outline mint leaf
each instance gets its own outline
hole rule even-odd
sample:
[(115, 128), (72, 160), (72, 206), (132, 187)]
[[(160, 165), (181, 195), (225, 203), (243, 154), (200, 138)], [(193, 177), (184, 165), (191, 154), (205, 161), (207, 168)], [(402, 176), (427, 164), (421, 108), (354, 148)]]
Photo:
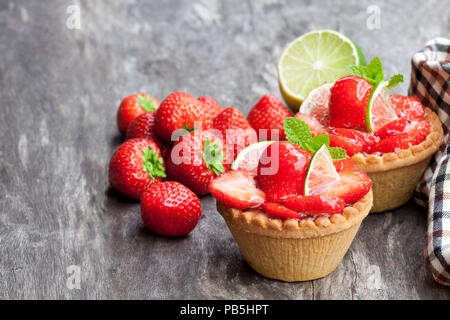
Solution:
[(332, 158), (332, 160), (341, 160), (346, 158), (346, 153), (345, 149), (344, 149), (337, 147), (329, 147), (328, 149)]
[(143, 154), (142, 158), (143, 162), (143, 171), (148, 173), (153, 180), (158, 177), (164, 178), (166, 175), (165, 170), (163, 164), (163, 160), (162, 158), (158, 156), (157, 152), (154, 151), (150, 148), (142, 148)]
[(327, 134), (321, 134), (314, 136), (311, 140), (310, 145), (316, 152), (322, 145), (326, 145), (328, 148), (330, 143), (329, 135)]
[(402, 74), (397, 74), (391, 77), (387, 86), (390, 90), (392, 88), (398, 84), (403, 82), (404, 80), (404, 78)]
[(312, 137), (312, 133), (308, 126), (305, 122), (300, 119), (292, 117), (284, 119), (283, 123), (284, 131), (286, 135), (287, 140), (294, 144), (301, 146), (304, 149), (310, 151), (308, 145)]
[(150, 95), (146, 95), (145, 99), (142, 95), (139, 94), (137, 98), (137, 101), (142, 108), (146, 111), (148, 112), (150, 111), (154, 111), (155, 109), (155, 102), (151, 100), (151, 96)]
[(310, 152), (315, 153), (325, 144), (329, 150), (333, 160), (338, 160), (346, 158), (346, 151), (343, 149), (335, 147), (330, 147), (330, 140), (328, 134), (322, 134), (316, 135), (312, 138), (312, 133), (308, 126), (306, 122), (298, 118), (291, 117), (284, 119), (283, 123), (285, 133), (288, 141), (299, 146), (303, 149)]
[(354, 75), (363, 78), (367, 77), (367, 68), (366, 66), (354, 65), (350, 65), (346, 67), (349, 71), (351, 75)]
[(378, 84), (380, 82), (384, 79), (384, 76), (382, 64), (380, 58), (377, 56), (371, 61), (367, 67), (367, 77), (372, 80), (376, 83)]
[(226, 171), (222, 163), (225, 157), (225, 156), (221, 149), (220, 145), (216, 142), (212, 143), (207, 139), (204, 144), (204, 150), (202, 153), (202, 157), (205, 162), (207, 168), (210, 168), (217, 176), (222, 173)]

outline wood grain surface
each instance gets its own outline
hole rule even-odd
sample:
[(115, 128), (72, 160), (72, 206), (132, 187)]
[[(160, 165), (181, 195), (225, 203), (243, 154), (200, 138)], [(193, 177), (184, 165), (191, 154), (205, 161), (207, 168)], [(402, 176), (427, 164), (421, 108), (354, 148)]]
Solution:
[[(435, 284), (422, 256), (426, 237), (426, 211), (412, 203), (392, 212), (372, 215), (366, 219), (349, 251), (336, 271), (324, 279), (292, 284), (269, 280), (258, 275), (245, 263), (223, 220), (216, 211), (214, 198), (207, 196), (202, 198), (203, 214), (199, 224), (191, 235), (178, 239), (167, 239), (146, 231), (141, 223), (139, 203), (127, 199), (108, 187), (107, 164), (113, 151), (123, 141), (116, 130), (115, 115), (120, 99), (129, 94), (145, 90), (162, 99), (172, 91), (185, 90), (197, 96), (209, 95), (225, 106), (237, 106), (245, 115), (264, 93), (280, 95), (277, 82), (276, 64), (283, 48), (289, 41), (311, 29), (333, 28), (344, 32), (358, 43), (369, 59), (379, 55), (389, 76), (400, 71), (409, 80), (410, 57), (432, 37), (449, 35), (449, 1), (282, 1), (272, 0), (250, 1), (163, 1), (123, 0), (70, 1), (66, 0), (26, 1), (0, 0), (0, 299), (166, 299), (248, 299), (450, 299), (450, 289)], [(367, 26), (369, 5), (376, 5), (380, 10), (380, 29), (370, 30)], [(74, 5), (80, 9), (81, 29), (72, 29), (69, 20)], [(395, 91), (406, 94), (408, 81)], [(73, 281), (79, 270), (80, 282)]]

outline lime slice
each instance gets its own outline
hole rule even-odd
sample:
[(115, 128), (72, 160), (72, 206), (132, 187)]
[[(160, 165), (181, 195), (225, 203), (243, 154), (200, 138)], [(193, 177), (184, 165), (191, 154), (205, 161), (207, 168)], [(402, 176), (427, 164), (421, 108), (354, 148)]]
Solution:
[(282, 95), (286, 102), (294, 111), (298, 110), (302, 102), (312, 90), (326, 82), (333, 82), (350, 73), (346, 68), (350, 64), (361, 65), (366, 65), (365, 59), (360, 49), (354, 42), (344, 35), (336, 31), (330, 30), (319, 30), (307, 33), (299, 37), (289, 44), (282, 54), (278, 64), (279, 82)]
[(388, 81), (382, 81), (373, 89), (369, 100), (366, 112), (366, 116), (365, 120), (367, 129), (370, 132), (374, 132), (381, 128), (388, 123), (394, 120), (399, 119), (392, 105), (389, 92), (388, 86)]
[(259, 161), (263, 153), (269, 145), (275, 141), (264, 141), (262, 142), (255, 143), (247, 147), (240, 152), (232, 164), (231, 169), (234, 170), (243, 169), (252, 172), (256, 174)]
[(329, 110), (329, 102), (331, 93), (331, 89), (335, 83), (326, 83), (321, 86), (311, 91), (307, 97), (303, 102), (300, 107), (299, 112), (309, 115), (313, 117), (319, 121), (323, 125), (328, 126)]
[(318, 194), (326, 190), (332, 184), (339, 179), (339, 175), (336, 170), (331, 156), (327, 147), (324, 144), (313, 156), (310, 161), (310, 163), (307, 170), (304, 187), (304, 195), (311, 195)]

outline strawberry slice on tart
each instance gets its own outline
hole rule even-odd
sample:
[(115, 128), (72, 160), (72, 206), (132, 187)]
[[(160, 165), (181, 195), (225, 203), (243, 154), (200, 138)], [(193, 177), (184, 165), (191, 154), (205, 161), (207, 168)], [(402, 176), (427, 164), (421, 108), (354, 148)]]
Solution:
[(224, 173), (212, 180), (209, 185), (209, 189), (211, 193), (218, 201), (231, 208), (246, 209), (259, 206), (263, 204), (266, 198), (264, 192), (257, 188), (255, 178), (248, 171), (242, 170), (232, 170)]

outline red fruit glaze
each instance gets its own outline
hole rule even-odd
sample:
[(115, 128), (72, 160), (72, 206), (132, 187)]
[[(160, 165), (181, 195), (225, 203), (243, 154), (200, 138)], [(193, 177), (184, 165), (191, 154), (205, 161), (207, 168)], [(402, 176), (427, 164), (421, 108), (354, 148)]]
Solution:
[(367, 151), (378, 142), (378, 138), (369, 133), (352, 129), (340, 128), (336, 128), (331, 131), (330, 140), (330, 145), (334, 147), (340, 147), (346, 150), (348, 155), (352, 156), (358, 152)]
[(177, 182), (165, 182), (155, 184), (146, 190), (141, 199), (141, 215), (145, 226), (152, 231), (164, 236), (177, 237), (186, 235), (192, 231), (197, 225), (201, 215), (201, 203), (197, 196), (189, 189)]
[(321, 193), (322, 195), (333, 196), (341, 198), (347, 204), (353, 204), (359, 200), (369, 192), (372, 185), (370, 178), (363, 172), (358, 170), (345, 169), (339, 172), (340, 178), (332, 185), (331, 185), (327, 191)]
[(257, 178), (258, 186), (265, 192), (266, 197), (269, 201), (278, 202), (292, 196), (303, 194), (304, 182), (307, 168), (311, 157), (310, 153), (287, 141), (283, 141), (273, 143), (266, 149), (261, 157), (258, 167), (257, 174)]
[(145, 99), (150, 99), (153, 103), (153, 108), (156, 110), (159, 106), (159, 102), (154, 96), (148, 95), (144, 93), (139, 94), (131, 95), (123, 99), (119, 107), (117, 114), (117, 122), (118, 128), (121, 134), (126, 134), (128, 127), (135, 118), (142, 114), (152, 110), (147, 110), (138, 101), (138, 95)]
[(403, 117), (409, 120), (417, 120), (421, 119), (424, 115), (424, 110), (423, 106), (420, 101), (417, 97), (397, 95), (391, 95), (391, 101), (393, 105), (394, 109), (399, 117)]
[(200, 101), (206, 106), (208, 110), (211, 114), (213, 118), (214, 118), (224, 110), (222, 106), (219, 105), (216, 101), (209, 97), (205, 96), (197, 98)]
[(407, 124), (407, 119), (405, 118), (399, 118), (388, 123), (381, 128), (377, 130), (374, 134), (375, 135), (382, 139), (390, 135), (396, 134), (404, 132), (405, 129)]
[(354, 170), (357, 169), (357, 168), (353, 161), (349, 158), (345, 159), (332, 161), (335, 167), (337, 172), (339, 172), (346, 169), (350, 169)]
[[(291, 117), (291, 113), (278, 98), (272, 95), (264, 95), (251, 110), (247, 118), (250, 124), (256, 131), (260, 140), (282, 140), (286, 139), (283, 128), (283, 120), (288, 117)], [(279, 130), (278, 136), (269, 129)], [(267, 133), (266, 137), (261, 130)]]
[(366, 111), (372, 87), (366, 80), (356, 76), (347, 76), (337, 80), (331, 90), (329, 109), (330, 125), (331, 127), (342, 128), (366, 128), (365, 119)]
[(413, 122), (407, 126), (404, 133), (390, 135), (383, 139), (374, 146), (372, 150), (374, 152), (380, 152), (384, 153), (393, 152), (397, 152), (402, 149), (407, 149), (412, 146), (420, 143), (427, 137), (431, 130), (429, 121), (425, 120), (422, 120)]
[(294, 211), (308, 214), (309, 215), (316, 215), (325, 213), (332, 214), (342, 214), (344, 210), (345, 204), (344, 200), (340, 198), (334, 196), (318, 195), (298, 195), (300, 196), (289, 197), (284, 201), (284, 205), (288, 208)]
[(266, 202), (262, 205), (264, 210), (271, 218), (276, 219), (286, 220), (287, 219), (303, 219), (307, 217), (306, 215), (298, 213), (295, 211), (291, 210), (288, 208), (279, 203), (271, 202)]
[(146, 139), (139, 138), (129, 140), (124, 143), (116, 150), (111, 159), (109, 165), (109, 181), (112, 187), (113, 187), (123, 194), (134, 199), (139, 199), (144, 191), (153, 183), (162, 181), (162, 177), (156, 177), (153, 179), (148, 172), (144, 171), (145, 167), (143, 158), (144, 154), (143, 149), (149, 148), (155, 152), (158, 157), (162, 157), (160, 151), (157, 145), (153, 142)]
[(167, 96), (161, 104), (156, 113), (156, 117), (155, 132), (163, 141), (170, 142), (173, 132), (179, 129), (185, 129), (192, 130), (195, 128), (206, 130), (212, 127), (213, 121), (213, 117), (204, 104), (187, 93), (183, 92), (175, 92)]
[(264, 192), (256, 187), (256, 183), (254, 177), (249, 172), (242, 170), (238, 170), (236, 171), (229, 171), (217, 177), (210, 182), (209, 189), (212, 195), (216, 198), (218, 202), (222, 203), (226, 206), (232, 208), (241, 209), (241, 210), (253, 207), (259, 207), (265, 200), (265, 196)]
[[(208, 140), (212, 143), (217, 143), (220, 147), (222, 152), (224, 151), (222, 141), (210, 130), (204, 131), (196, 130), (181, 137), (179, 141), (173, 146), (171, 154), (167, 163), (167, 173), (170, 180), (178, 181), (189, 188), (198, 195), (204, 195), (209, 193), (209, 183), (216, 175), (212, 169), (207, 167), (206, 163), (202, 155), (206, 140)], [(221, 164), (225, 165), (225, 159)]]

